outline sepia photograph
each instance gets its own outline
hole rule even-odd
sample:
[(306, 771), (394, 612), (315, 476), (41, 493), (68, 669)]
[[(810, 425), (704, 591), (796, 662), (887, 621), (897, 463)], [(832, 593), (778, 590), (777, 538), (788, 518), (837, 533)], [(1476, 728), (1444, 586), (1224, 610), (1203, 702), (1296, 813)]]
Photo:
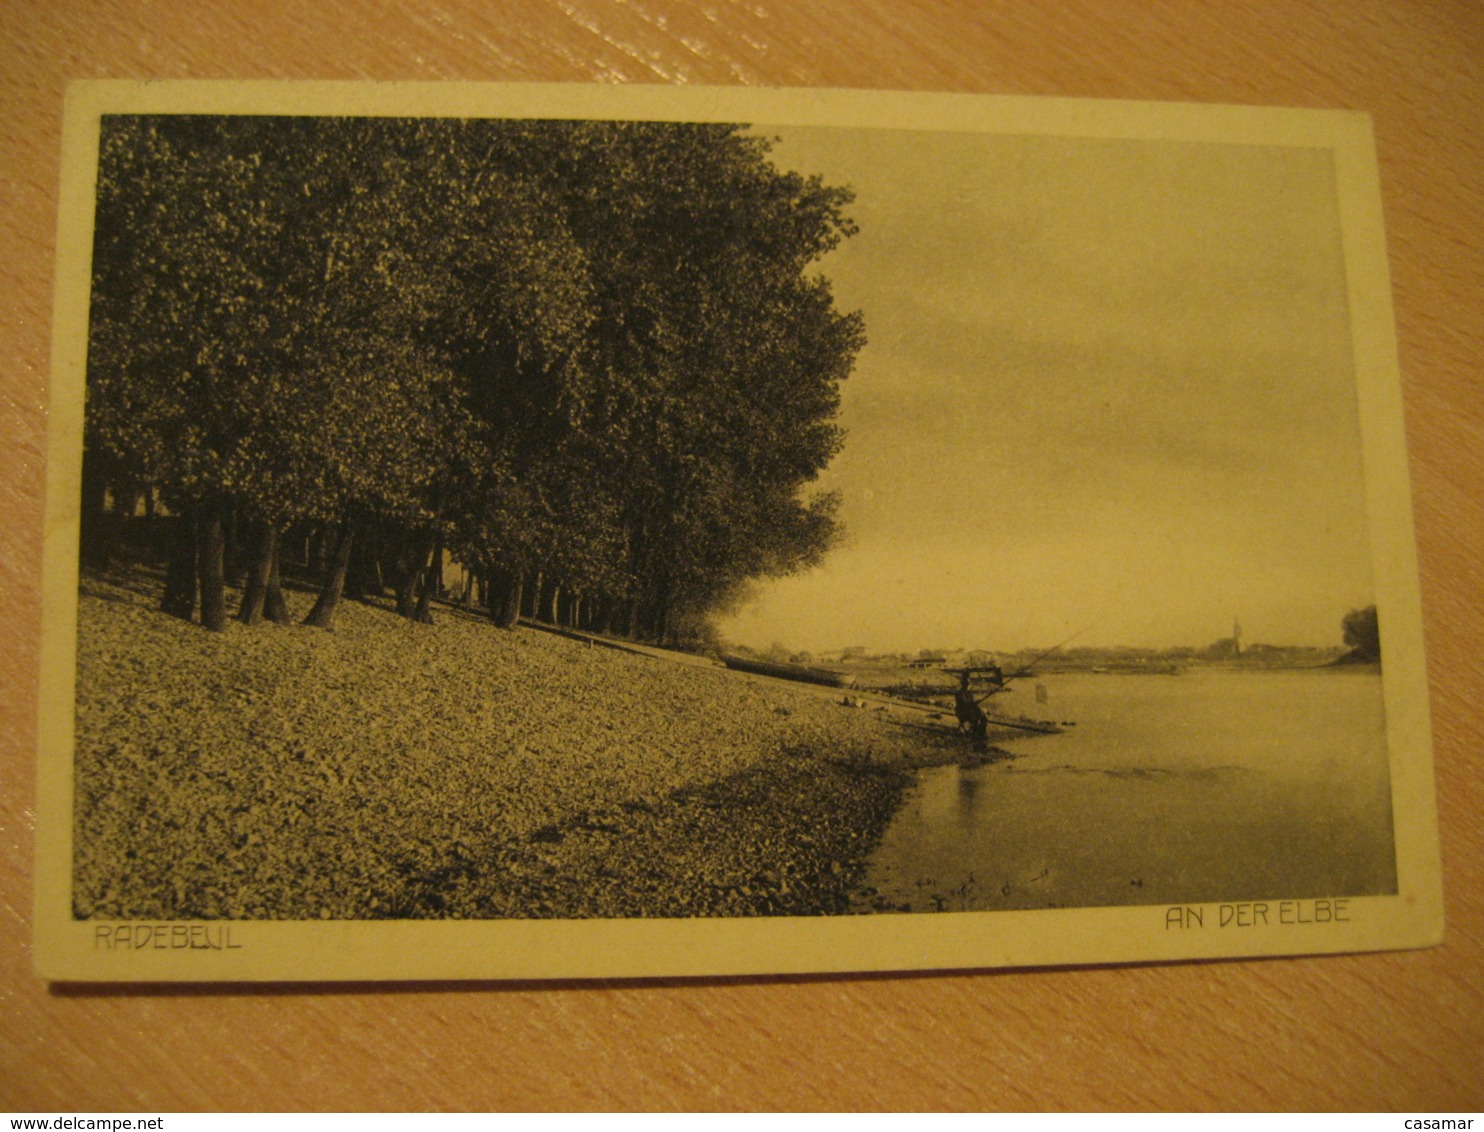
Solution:
[[(667, 110), (519, 112), (324, 112), (271, 99), (260, 112), (93, 83), (75, 214), (72, 362), (59, 362), (53, 428), (55, 525), (48, 546), (51, 745), (42, 744), (55, 879), (37, 899), (76, 941), (73, 973), (138, 952), (250, 952), (253, 927), (371, 930), (381, 922), (653, 926), (647, 970), (665, 972), (666, 925), (700, 927), (705, 946), (676, 972), (1072, 961), (1081, 920), (1014, 917), (1120, 909), (1149, 934), (1096, 953), (1109, 959), (1417, 944), (1437, 928), (1423, 915), (1380, 929), (1403, 895), (1437, 901), (1425, 700), (1392, 352), (1378, 362), (1356, 319), (1385, 314), (1385, 248), (1369, 242), (1375, 184), (1354, 184), (1353, 117), (1295, 113), (1272, 129), (1142, 128), (1132, 110), (1048, 128), (970, 126), (940, 114), (798, 113), (762, 98), (693, 114), (674, 90)], [(448, 975), (578, 970), (537, 956), (438, 966)], [(727, 959), (729, 922), (779, 927), (758, 961)], [(808, 928), (839, 922), (828, 957), (779, 959)], [(980, 939), (923, 956), (918, 941), (948, 932)]]

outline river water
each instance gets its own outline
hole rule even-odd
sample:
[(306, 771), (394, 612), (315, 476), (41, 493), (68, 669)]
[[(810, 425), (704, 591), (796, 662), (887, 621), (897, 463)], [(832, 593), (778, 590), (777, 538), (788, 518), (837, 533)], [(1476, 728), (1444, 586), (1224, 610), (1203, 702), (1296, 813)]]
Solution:
[[(877, 893), (871, 903), (916, 911), (988, 910), (1186, 903), (1395, 893), (1396, 883), (1381, 678), (1372, 672), (1349, 670), (1253, 671), (1208, 669), (1177, 675), (1065, 674), (1024, 682), (991, 703), (997, 712), (1076, 722), (1061, 735), (1036, 735), (997, 744), (1016, 757), (973, 768), (947, 766), (923, 770), (870, 863), (865, 883)], [(1037, 703), (1036, 682), (1044, 685), (1044, 703)]]

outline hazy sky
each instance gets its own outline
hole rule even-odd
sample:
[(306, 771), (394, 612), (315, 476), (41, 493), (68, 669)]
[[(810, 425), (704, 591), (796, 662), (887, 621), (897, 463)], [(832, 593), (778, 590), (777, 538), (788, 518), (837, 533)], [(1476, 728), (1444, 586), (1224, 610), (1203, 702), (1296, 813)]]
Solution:
[(846, 446), (818, 484), (842, 492), (847, 541), (815, 572), (758, 587), (754, 598), (720, 626), (731, 640), (761, 647), (778, 640), (798, 649), (1048, 646), (1084, 628), (1078, 643), (1205, 644), (1228, 634), (1236, 615), (1249, 642), (1339, 644), (1341, 615), (1373, 600), (1333, 162), (1326, 150), (902, 131), (759, 127), (780, 137), (775, 161), (855, 188), (859, 234), (823, 263), (842, 308), (864, 311), (869, 341), (842, 393)]

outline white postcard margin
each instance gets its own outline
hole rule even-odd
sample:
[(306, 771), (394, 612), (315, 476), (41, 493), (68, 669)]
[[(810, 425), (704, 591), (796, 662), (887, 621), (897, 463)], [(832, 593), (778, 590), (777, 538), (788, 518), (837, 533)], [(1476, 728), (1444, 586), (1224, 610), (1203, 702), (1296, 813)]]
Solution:
[[(95, 81), (68, 87), (59, 211), (43, 575), (34, 969), (42, 979), (116, 982), (643, 978), (1100, 964), (1371, 951), (1431, 946), (1442, 940), (1443, 914), (1426, 678), (1397, 353), (1374, 142), (1368, 116), (1354, 112), (937, 94), (639, 86)], [(100, 117), (104, 114), (177, 113), (522, 117), (715, 121), (1215, 142), (1329, 149), (1334, 154), (1346, 261), (1378, 606), (1385, 629), (1385, 695), (1399, 892), (1396, 896), (982, 913), (890, 914), (839, 917), (661, 920), (113, 923), (72, 919), (72, 766), (82, 422), (94, 198)]]

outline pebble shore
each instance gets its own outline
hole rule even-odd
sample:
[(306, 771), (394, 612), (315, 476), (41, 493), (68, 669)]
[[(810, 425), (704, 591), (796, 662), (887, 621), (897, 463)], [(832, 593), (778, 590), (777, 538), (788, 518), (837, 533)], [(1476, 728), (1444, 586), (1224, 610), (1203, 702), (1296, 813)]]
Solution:
[[(864, 863), (912, 782), (911, 768), (960, 758), (961, 742), (894, 726), (819, 689), (601, 649), (528, 629), (504, 632), (475, 614), (444, 608), (433, 626), (412, 624), (373, 604), (343, 603), (334, 630), (268, 625), (216, 634), (156, 612), (156, 578), (141, 571), (85, 580), (79, 602), (74, 881), (75, 914), (82, 918), (151, 919), (586, 918), (837, 914), (874, 906), (860, 886)], [(289, 595), (301, 616), (309, 595)]]

